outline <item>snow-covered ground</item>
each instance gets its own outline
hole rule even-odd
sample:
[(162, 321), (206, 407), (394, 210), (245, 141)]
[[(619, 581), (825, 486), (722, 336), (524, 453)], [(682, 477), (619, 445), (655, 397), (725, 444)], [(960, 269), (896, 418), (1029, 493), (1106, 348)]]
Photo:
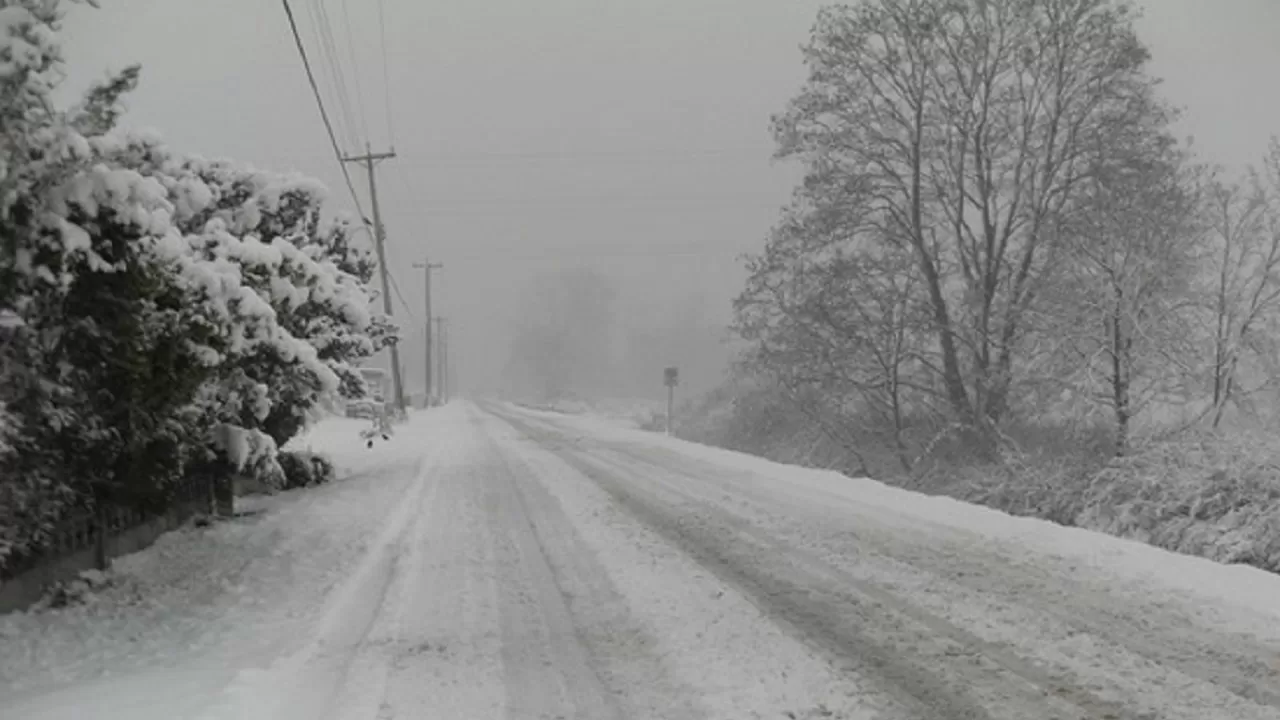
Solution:
[(145, 551), (118, 559), (109, 575), (111, 585), (82, 604), (60, 609), (0, 616), (0, 718), (185, 717), (219, 699), (240, 668), (253, 668), (291, 653), (307, 638), (336, 590), (377, 550), (378, 533), (426, 468), (424, 464), (446, 436), (436, 429), (457, 426), (447, 413), (423, 414), (413, 416), (390, 440), (368, 449), (358, 434), (369, 422), (334, 417), (321, 423), (295, 445), (329, 453), (338, 467), (338, 480), (328, 486), (236, 501), (240, 517), (205, 528), (187, 528), (165, 535)]
[(622, 426), (635, 429), (644, 429), (647, 424), (653, 429), (661, 425), (665, 418), (665, 401), (657, 399), (635, 398), (593, 398), (591, 399), (562, 399), (540, 404), (525, 404), (521, 406), (531, 409), (598, 418)]
[(458, 403), (416, 415), (389, 443), (365, 449), (351, 421), (327, 420), (300, 444), (333, 452), (347, 478), (333, 485), (257, 500), (259, 513), (209, 528), (182, 531), (119, 563), (110, 586), (83, 606), (0, 618), (0, 717), (9, 718), (577, 718), (838, 718), (1018, 720), (1280, 718), (1280, 577), (1168, 553), (1143, 545), (819, 471), (800, 469), (629, 429), (592, 416)]

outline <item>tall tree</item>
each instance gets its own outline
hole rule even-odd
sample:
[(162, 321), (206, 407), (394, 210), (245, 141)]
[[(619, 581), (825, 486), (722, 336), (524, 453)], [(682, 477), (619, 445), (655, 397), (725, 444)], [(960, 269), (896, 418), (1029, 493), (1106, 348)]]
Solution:
[(1265, 388), (1273, 387), (1276, 370), (1274, 359), (1280, 349), (1275, 340), (1280, 319), (1280, 142), (1273, 140), (1268, 155), (1245, 183), (1216, 182), (1206, 199), (1210, 226), (1201, 258), (1208, 271), (1204, 278), (1204, 312), (1213, 355), (1208, 362), (1212, 426), (1218, 426), (1228, 407)]
[(936, 348), (938, 382), (955, 417), (973, 426), (986, 427), (1004, 415), (1039, 289), (1045, 285), (1064, 249), (1060, 220), (1081, 197), (1081, 181), (1091, 168), (1088, 158), (1106, 137), (1129, 124), (1159, 125), (1153, 80), (1144, 72), (1149, 55), (1135, 35), (1130, 3), (1110, 0), (866, 0), (855, 5), (822, 9), (804, 54), (811, 74), (801, 91), (774, 121), (779, 157), (795, 157), (824, 172), (841, 172), (856, 180), (873, 202), (870, 217), (884, 239), (910, 250), (917, 268)]
[(1134, 143), (1113, 153), (1099, 153), (1084, 185), (1084, 200), (1061, 227), (1067, 239), (1062, 257), (1062, 271), (1044, 294), (1053, 311), (1040, 323), (1042, 347), (1051, 347), (1044, 379), (1087, 406), (1107, 408), (1114, 420), (1116, 453), (1124, 454), (1128, 448), (1133, 420), (1155, 404), (1183, 404), (1193, 399), (1196, 373), (1194, 319), (1198, 245), (1200, 241), (1200, 172), (1168, 137), (1151, 133), (1145, 143)]
[(913, 464), (904, 437), (912, 414), (926, 405), (934, 393), (920, 363), (927, 361), (923, 341), (928, 326), (916, 297), (921, 280), (912, 256), (900, 246), (884, 240), (876, 226), (856, 217), (866, 210), (865, 198), (855, 186), (824, 187), (825, 176), (811, 176), (783, 221), (773, 230), (762, 254), (750, 260), (747, 287), (735, 302), (735, 331), (754, 345), (748, 364), (754, 373), (773, 378), (793, 398), (822, 398), (822, 408), (803, 408), (837, 441), (853, 452), (860, 439), (873, 437), (895, 449), (901, 466), (909, 470)]

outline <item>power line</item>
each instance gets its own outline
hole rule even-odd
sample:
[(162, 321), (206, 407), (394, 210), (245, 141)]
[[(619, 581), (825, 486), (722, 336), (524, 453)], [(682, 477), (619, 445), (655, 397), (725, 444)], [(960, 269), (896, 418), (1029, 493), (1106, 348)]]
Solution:
[(388, 47), (386, 37), (386, 28), (384, 8), (384, 0), (378, 0), (378, 15), (382, 61), (382, 67), (384, 87), (385, 112), (388, 135), (388, 142), (390, 146), (395, 146), (395, 136), (392, 117), (391, 96), (391, 89), (389, 81)]
[(335, 114), (335, 124), (339, 129), (339, 133), (347, 143), (351, 142), (353, 135), (344, 123), (344, 119), (342, 99), (342, 88), (338, 85), (341, 79), (333, 72), (332, 63), (328, 61), (329, 54), (322, 28), (317, 1), (304, 2), (310, 17), (318, 51), (317, 72), (324, 75), (331, 91), (331, 97), (338, 110)]
[(357, 211), (363, 222), (365, 217), (341, 151), (334, 133), (333, 127), (326, 110), (310, 63), (300, 36), (293, 12), (288, 0), (281, 0), (288, 19), (294, 39), (323, 122), (345, 182)]
[(348, 139), (354, 148), (358, 147), (360, 143), (350, 105), (350, 96), (347, 90), (346, 81), (346, 75), (343, 71), (337, 44), (333, 34), (332, 27), (324, 0), (314, 0), (318, 21), (318, 26), (324, 41), (323, 45), (337, 81), (339, 107), (345, 118), (350, 137)]
[(309, 14), (311, 34), (319, 51), (319, 58), (317, 64), (317, 74), (323, 78), (330, 97), (338, 103), (339, 112), (335, 114), (334, 119), (338, 135), (350, 142), (354, 135), (344, 123), (344, 116), (342, 112), (341, 97), (338, 80), (332, 68), (332, 64), (327, 61), (327, 51), (321, 31), (316, 2), (303, 3)]
[[(775, 151), (771, 148), (701, 148), (621, 149), (610, 150), (602, 149), (505, 151), (478, 149), (455, 151), (422, 151), (414, 154), (420, 157), (431, 157), (433, 165), (441, 160), (454, 159), (546, 160), (611, 160), (718, 159), (767, 161)], [(423, 161), (407, 160), (411, 164)]]
[(723, 213), (727, 211), (761, 211), (776, 212), (786, 204), (786, 197), (773, 200), (746, 198), (712, 198), (681, 201), (656, 200), (648, 202), (636, 202), (634, 197), (617, 196), (623, 203), (608, 197), (559, 198), (544, 202), (492, 202), (426, 206), (418, 204), (396, 210), (399, 217), (411, 216), (460, 217), (477, 215), (493, 217), (507, 217), (520, 215), (571, 212), (581, 213), (585, 209), (600, 213), (643, 213), (688, 214)]
[(389, 274), (388, 276), (391, 285), (402, 307), (411, 320), (418, 323), (418, 320), (415, 314), (405, 300), (395, 280), (394, 275)]
[(590, 250), (578, 248), (545, 248), (534, 250), (522, 248), (496, 248), (491, 250), (474, 250), (462, 253), (452, 252), (448, 255), (450, 262), (460, 263), (468, 261), (489, 263), (497, 256), (507, 260), (534, 260), (551, 259), (561, 256), (569, 256), (575, 259), (634, 259), (691, 258), (722, 260), (732, 260), (754, 250), (729, 249), (677, 250), (646, 249), (632, 250)]
[(397, 175), (401, 183), (408, 195), (407, 199), (412, 203), (417, 203), (421, 201), (421, 196), (419, 195), (415, 185), (411, 181), (408, 175), (401, 167), (397, 166)]
[(356, 54), (349, 13), (349, 0), (342, 0), (342, 9), (347, 40), (348, 51), (351, 62), (352, 76), (356, 91), (362, 134), (367, 142), (369, 138), (365, 106), (360, 79), (359, 67)]

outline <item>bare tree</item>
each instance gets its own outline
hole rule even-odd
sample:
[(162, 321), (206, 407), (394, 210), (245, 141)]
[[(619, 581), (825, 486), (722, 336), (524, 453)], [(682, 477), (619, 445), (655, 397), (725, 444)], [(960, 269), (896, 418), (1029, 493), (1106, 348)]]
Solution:
[(823, 409), (809, 408), (831, 436), (856, 453), (859, 438), (875, 438), (892, 446), (903, 469), (910, 470), (913, 463), (904, 437), (913, 410), (937, 393), (923, 364), (929, 361), (923, 349), (926, 326), (915, 298), (920, 285), (917, 267), (904, 247), (883, 241), (876, 226), (857, 221), (865, 208), (856, 188), (824, 185), (832, 177), (812, 175), (784, 220), (772, 232), (764, 253), (750, 260), (748, 284), (735, 303), (737, 332), (755, 345), (750, 364), (754, 371), (772, 378), (793, 398), (822, 398)]
[(1107, 409), (1114, 419), (1116, 454), (1127, 452), (1133, 420), (1155, 403), (1185, 402), (1191, 394), (1189, 384), (1194, 375), (1192, 326), (1198, 233), (1199, 173), (1168, 137), (1151, 133), (1145, 143), (1133, 143), (1124, 154), (1100, 153), (1086, 183), (1086, 198), (1062, 226), (1068, 240), (1063, 257), (1063, 271), (1045, 297), (1054, 303), (1052, 316), (1043, 323), (1047, 344), (1056, 349), (1048, 368), (1056, 382), (1076, 398)]
[(1205, 279), (1205, 308), (1212, 351), (1208, 371), (1213, 426), (1218, 427), (1228, 406), (1274, 383), (1267, 362), (1280, 348), (1275, 341), (1275, 324), (1280, 317), (1280, 142), (1273, 141), (1260, 170), (1252, 172), (1246, 184), (1215, 183), (1207, 203), (1210, 222), (1202, 258), (1209, 271)]
[(1103, 139), (1128, 123), (1156, 124), (1153, 80), (1144, 73), (1148, 54), (1134, 34), (1130, 4), (1106, 0), (870, 0), (854, 6), (835, 6), (821, 11), (805, 54), (811, 73), (801, 92), (773, 122), (781, 157), (794, 157), (854, 179), (871, 200), (868, 222), (876, 223), (881, 236), (911, 252), (935, 343), (935, 366), (951, 412), (972, 427), (989, 428), (1007, 409), (1015, 363), (1038, 292), (1058, 264), (1064, 242), (1059, 220), (1080, 197), (1090, 155)]

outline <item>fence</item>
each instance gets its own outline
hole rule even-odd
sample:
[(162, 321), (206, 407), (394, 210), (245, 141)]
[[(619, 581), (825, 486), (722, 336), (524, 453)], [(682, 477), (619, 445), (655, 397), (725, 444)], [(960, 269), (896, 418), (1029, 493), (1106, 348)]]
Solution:
[(72, 579), (85, 570), (105, 569), (110, 559), (146, 548), (165, 532), (176, 528), (198, 514), (211, 514), (215, 509), (215, 483), (206, 478), (190, 478), (176, 487), (166, 511), (149, 513), (132, 507), (109, 506), (98, 512), (83, 512), (69, 517), (60, 522), (51, 534), (51, 539), (40, 551), (0, 567), (0, 613), (27, 608), (41, 599), (50, 585)]

